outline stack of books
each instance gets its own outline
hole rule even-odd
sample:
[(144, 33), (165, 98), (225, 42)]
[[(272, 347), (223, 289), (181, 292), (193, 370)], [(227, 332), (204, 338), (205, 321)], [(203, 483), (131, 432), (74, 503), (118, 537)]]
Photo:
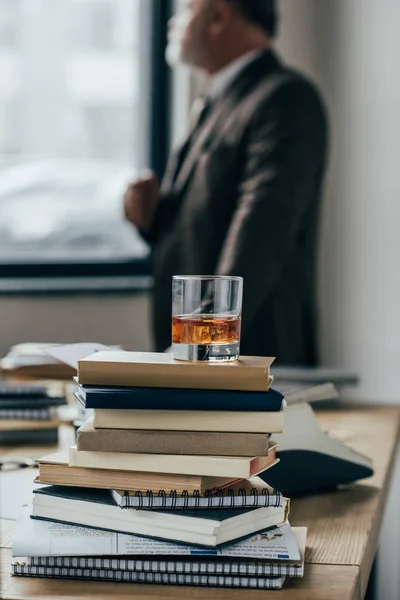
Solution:
[(60, 422), (58, 411), (60, 406), (66, 404), (65, 395), (55, 395), (47, 386), (37, 385), (25, 385), (1, 384), (0, 389), (0, 445), (21, 444), (56, 444), (58, 439), (58, 429)]
[[(277, 464), (276, 445), (270, 442), (270, 434), (282, 432), (284, 400), (283, 395), (271, 388), (271, 358), (243, 357), (236, 363), (188, 363), (176, 361), (168, 354), (116, 352), (100, 352), (79, 362), (76, 395), (85, 408), (93, 409), (94, 416), (77, 431), (77, 444), (67, 452), (45, 457), (39, 461), (38, 483), (48, 484), (34, 491), (32, 516), (45, 522), (31, 524), (31, 543), (14, 544), (13, 555), (19, 559), (12, 568), (16, 575), (58, 576), (141, 582), (280, 589), (286, 577), (301, 577), (303, 573), (306, 531), (291, 529), (288, 521), (289, 501), (257, 476)], [(26, 532), (29, 519), (22, 517), (19, 530)], [(62, 545), (55, 543), (56, 531), (61, 532)], [(88, 543), (85, 538), (95, 538), (96, 544)]]

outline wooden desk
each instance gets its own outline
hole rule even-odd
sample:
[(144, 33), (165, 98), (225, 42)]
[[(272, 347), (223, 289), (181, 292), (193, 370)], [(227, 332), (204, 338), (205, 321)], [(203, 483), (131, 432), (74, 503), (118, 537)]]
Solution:
[[(12, 530), (14, 526), (13, 520), (3, 520), (3, 536), (1, 555), (1, 570), (0, 597), (9, 600), (52, 598), (56, 600), (64, 600), (68, 598), (105, 600), (134, 597), (149, 600), (154, 600), (178, 597), (184, 599), (214, 598), (224, 600), (261, 599), (300, 600), (359, 600), (364, 598), (376, 549), (399, 436), (400, 410), (395, 408), (373, 409), (372, 408), (319, 412), (318, 418), (323, 428), (329, 431), (364, 454), (374, 453), (375, 475), (369, 479), (334, 493), (320, 495), (293, 501), (290, 518), (292, 525), (307, 525), (308, 532), (305, 576), (303, 580), (291, 580), (281, 592), (166, 586), (155, 586), (26, 578), (10, 576)], [(7, 486), (7, 491), (18, 503), (18, 494), (14, 495), (18, 482), (25, 476), (21, 470), (18, 475), (4, 474), (2, 484)], [(32, 455), (32, 449), (18, 449), (17, 454)]]

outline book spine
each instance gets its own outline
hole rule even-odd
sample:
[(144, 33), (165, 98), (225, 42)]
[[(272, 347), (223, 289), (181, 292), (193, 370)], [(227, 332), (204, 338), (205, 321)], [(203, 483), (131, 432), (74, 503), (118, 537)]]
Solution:
[(85, 580), (100, 580), (169, 585), (189, 585), (209, 587), (221, 587), (267, 589), (281, 589), (284, 582), (285, 577), (251, 577), (216, 575), (203, 575), (148, 572), (138, 572), (101, 569), (88, 569), (60, 567), (39, 567), (16, 563), (12, 567), (14, 575), (39, 577), (66, 578)]
[(128, 411), (94, 409), (94, 428), (104, 429), (165, 430), (216, 432), (260, 433), (264, 434), (269, 433), (281, 433), (283, 429), (283, 411), (275, 412), (239, 412), (183, 411), (136, 411), (132, 410)]
[(153, 410), (218, 411), (274, 412), (282, 410), (283, 395), (270, 389), (266, 392), (248, 392), (205, 390), (200, 390), (164, 388), (157, 388), (161, 393), (153, 389), (144, 388), (126, 388), (125, 392), (115, 392), (112, 388), (107, 391), (98, 392), (93, 390), (75, 392), (75, 397), (87, 408), (99, 409), (142, 410)]
[(196, 367), (186, 363), (182, 366), (176, 365), (172, 368), (170, 364), (162, 365), (151, 365), (143, 363), (138, 364), (130, 363), (114, 363), (95, 361), (91, 362), (82, 360), (78, 365), (78, 377), (80, 385), (95, 385), (133, 387), (178, 388), (265, 392), (269, 388), (271, 379), (268, 368), (242, 367), (235, 369), (222, 369), (217, 365)]
[(199, 560), (195, 561), (183, 557), (178, 560), (141, 559), (90, 557), (33, 557), (30, 561), (30, 567), (44, 567), (48, 569), (54, 568), (95, 569), (151, 573), (168, 573), (197, 575), (201, 574), (216, 575), (262, 577), (290, 577), (297, 578), (302, 576), (304, 570), (302, 565), (286, 565), (282, 563), (276, 564), (269, 562), (256, 561), (246, 562), (242, 558), (242, 562), (223, 559), (216, 561)]
[(112, 470), (121, 469), (121, 470), (182, 475), (242, 478), (251, 477), (255, 471), (259, 472), (267, 469), (272, 461), (267, 457), (258, 457), (254, 459), (243, 457), (215, 457), (186, 455), (174, 456), (176, 455), (125, 454), (116, 452), (106, 453), (101, 453), (85, 451), (79, 451), (73, 446), (69, 452), (69, 466)]
[(99, 431), (93, 431), (77, 430), (77, 446), (79, 451), (85, 451), (135, 453), (184, 455), (189, 454), (209, 456), (241, 456), (246, 457), (267, 456), (269, 447), (269, 434), (235, 433), (227, 433), (223, 436), (215, 432), (191, 432), (135, 430), (121, 430), (103, 429)]

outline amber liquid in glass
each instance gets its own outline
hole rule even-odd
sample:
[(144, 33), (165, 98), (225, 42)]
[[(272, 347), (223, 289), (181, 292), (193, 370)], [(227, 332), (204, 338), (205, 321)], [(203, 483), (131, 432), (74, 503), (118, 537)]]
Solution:
[(240, 317), (235, 316), (203, 315), (197, 315), (193, 316), (187, 315), (181, 315), (172, 317), (172, 342), (175, 344), (196, 344), (200, 345), (215, 344), (231, 344), (239, 342), (240, 336), (241, 321)]

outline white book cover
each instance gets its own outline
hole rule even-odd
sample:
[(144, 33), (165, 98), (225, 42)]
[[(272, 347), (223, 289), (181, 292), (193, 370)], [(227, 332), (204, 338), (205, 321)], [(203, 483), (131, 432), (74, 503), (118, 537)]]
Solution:
[(12, 553), (14, 557), (87, 556), (215, 556), (230, 558), (239, 558), (296, 562), (301, 558), (295, 534), (299, 531), (304, 536), (305, 528), (291, 528), (289, 524), (250, 536), (246, 539), (232, 544), (214, 548), (207, 548), (124, 534), (47, 521), (43, 521), (30, 518), (28, 509), (24, 509), (18, 521), (13, 542)]
[(205, 431), (249, 433), (274, 433), (283, 431), (284, 421), (284, 411), (268, 412), (218, 411), (140, 410), (122, 410), (94, 409), (94, 428), (99, 429), (118, 429), (188, 431)]
[(137, 454), (112, 452), (79, 451), (76, 446), (72, 446), (69, 453), (69, 466), (114, 470), (119, 470), (174, 474), (183, 474), (199, 476), (228, 477), (246, 479), (264, 471), (275, 464), (276, 459), (271, 460), (271, 457), (224, 457), (181, 455)]

